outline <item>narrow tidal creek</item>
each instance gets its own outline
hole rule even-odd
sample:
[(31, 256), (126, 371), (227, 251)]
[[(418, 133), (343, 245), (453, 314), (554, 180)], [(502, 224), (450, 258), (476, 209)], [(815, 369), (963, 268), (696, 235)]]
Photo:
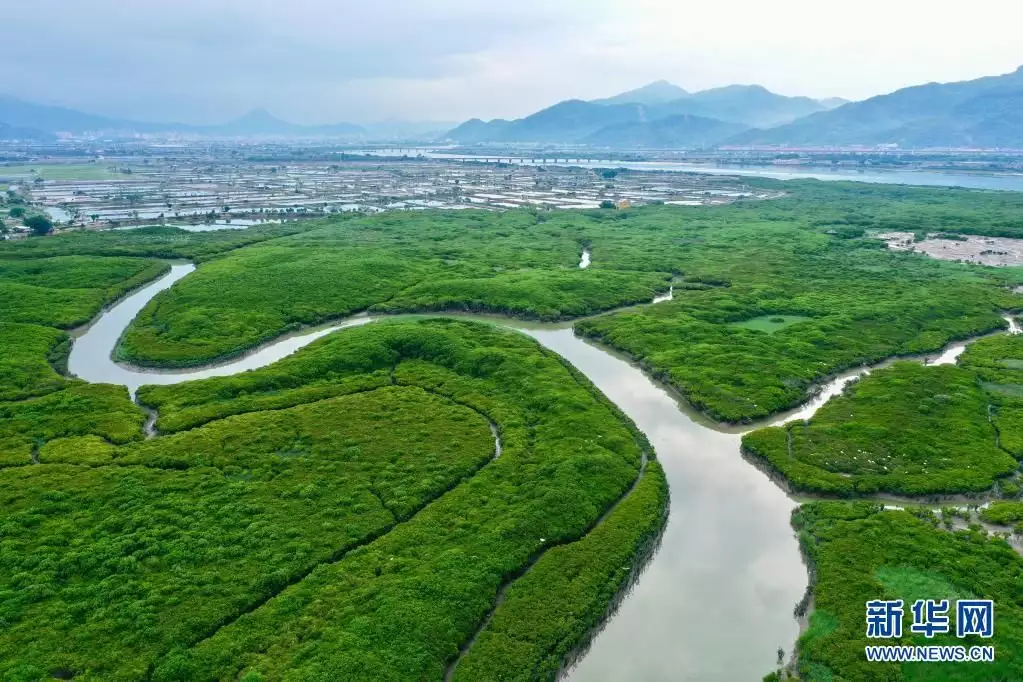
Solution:
[[(574, 336), (570, 323), (543, 324), (490, 316), (457, 315), (521, 331), (568, 360), (629, 416), (652, 443), (667, 475), (671, 491), (671, 511), (660, 548), (614, 616), (594, 639), (589, 651), (565, 677), (573, 682), (758, 680), (776, 667), (779, 647), (787, 659), (800, 630), (792, 611), (805, 592), (808, 578), (789, 519), (796, 502), (740, 455), (741, 434), (766, 423), (726, 429), (692, 410), (622, 356)], [(363, 316), (281, 337), (234, 360), (210, 366), (177, 371), (148, 370), (116, 363), (111, 356), (124, 330), (150, 299), (196, 269), (190, 264), (175, 264), (167, 275), (123, 299), (77, 333), (69, 361), (69, 372), (90, 382), (126, 385), (132, 394), (145, 384), (170, 384), (216, 376), (226, 376), (266, 366), (335, 331), (381, 319)], [(808, 404), (770, 421), (774, 423), (807, 418), (867, 367), (835, 377)], [(962, 342), (922, 361), (953, 362), (969, 342)], [(580, 264), (584, 268), (590, 263), (587, 249)]]

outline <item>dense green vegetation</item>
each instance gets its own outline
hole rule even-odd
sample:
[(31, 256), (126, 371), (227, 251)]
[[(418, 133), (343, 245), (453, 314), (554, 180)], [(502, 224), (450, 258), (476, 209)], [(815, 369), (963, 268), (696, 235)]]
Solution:
[[(953, 340), (1000, 328), (999, 311), (1022, 306), (1006, 287), (1023, 280), (1017, 269), (984, 269), (886, 250), (881, 242), (862, 236), (865, 229), (969, 229), (1002, 232), (1019, 226), (1020, 200), (996, 193), (804, 183), (788, 185), (789, 198), (710, 208), (651, 207), (630, 211), (390, 214), (325, 221), (301, 233), (236, 250), (209, 263), (152, 302), (125, 336), (120, 356), (143, 364), (186, 365), (232, 355), (290, 329), (365, 310), (390, 312), (445, 309), (498, 312), (546, 319), (587, 315), (645, 300), (677, 278), (675, 301), (580, 321), (577, 330), (629, 353), (711, 415), (731, 422), (761, 417), (801, 402), (815, 381), (844, 368), (896, 355), (934, 350)], [(593, 250), (593, 266), (581, 272), (576, 266), (584, 244)]]
[[(816, 199), (819, 203), (811, 219), (813, 223), (841, 236), (847, 237), (860, 234), (864, 231), (905, 231), (919, 233), (971, 234), (1010, 237), (1023, 237), (1023, 194), (1016, 192), (963, 190), (945, 187), (884, 186), (861, 183), (809, 183), (786, 183), (786, 188), (792, 187), (794, 198)], [(771, 202), (783, 210), (797, 208), (792, 202)], [(777, 184), (750, 178), (751, 184), (774, 188)]]
[(225, 230), (196, 233), (172, 227), (144, 227), (136, 229), (102, 231), (79, 229), (42, 239), (8, 242), (0, 241), (0, 260), (79, 255), (106, 256), (126, 256), (203, 261), (230, 250), (300, 232), (308, 227), (302, 222), (289, 222), (284, 224), (262, 225), (240, 230)]
[(980, 381), (986, 390), (992, 404), (991, 419), (997, 429), (1001, 447), (1018, 458), (1023, 459), (1023, 394), (1020, 390), (1023, 386), (1023, 335), (1004, 335), (984, 339), (970, 346), (960, 359), (960, 364), (976, 372)]
[(34, 235), (41, 236), (49, 234), (53, 229), (53, 223), (49, 216), (37, 214), (24, 218), (23, 224), (31, 230)]
[(25, 260), (0, 260), (0, 319), (4, 322), (29, 323), (67, 329), (86, 323), (108, 302), (154, 278), (168, 269), (165, 264), (137, 258), (101, 258), (76, 256), (59, 257)]
[(59, 361), (64, 354), (68, 338), (66, 334), (57, 329), (35, 325), (0, 323), (0, 401), (21, 399), (60, 388), (65, 384), (65, 379), (55, 370), (50, 358)]
[(661, 514), (666, 511), (668, 490), (659, 463), (651, 462), (637, 487), (603, 523), (578, 543), (548, 551), (531, 570), (508, 590), (501, 605), (457, 668), (454, 679), (471, 681), (498, 680), (554, 680), (565, 660), (606, 617), (608, 605), (622, 588), (638, 577), (635, 572), (636, 558), (652, 551), (663, 525)]
[(610, 300), (621, 306), (650, 302), (654, 294), (667, 289), (668, 277), (659, 273), (622, 273), (607, 271), (596, 274), (577, 269), (554, 273), (521, 272), (501, 273), (489, 278), (434, 280), (413, 286), (388, 301), (374, 305), (371, 310), (390, 313), (438, 310), (442, 311), (461, 310), (477, 312), (498, 311), (513, 315), (550, 321), (570, 317), (579, 317), (607, 307)]
[(796, 315), (766, 315), (733, 323), (733, 325), (742, 328), (757, 331), (762, 331), (770, 334), (785, 328), (794, 324), (808, 320), (808, 317)]
[(295, 229), (258, 230), (242, 236), (213, 233), (196, 234), (166, 229), (113, 232), (78, 231), (63, 236), (17, 242), (0, 242), (0, 466), (28, 464), (54, 439), (89, 436), (120, 444), (140, 437), (144, 416), (121, 387), (89, 386), (65, 376), (70, 339), (65, 330), (87, 323), (106, 305), (167, 271), (168, 264), (140, 256), (181, 256), (197, 257), (295, 231)]
[(980, 510), (980, 518), (984, 521), (994, 524), (1004, 526), (1015, 526), (1023, 521), (1023, 502), (1015, 501), (997, 501)]
[[(763, 417), (804, 401), (811, 386), (822, 378), (846, 368), (880, 360), (888, 356), (935, 350), (954, 340), (1005, 326), (996, 313), (999, 308), (1019, 306), (998, 284), (1017, 273), (991, 272), (889, 252), (870, 239), (846, 239), (826, 234), (832, 223), (814, 224), (802, 201), (788, 200), (724, 210), (685, 225), (690, 235), (675, 266), (690, 280), (730, 284), (702, 290), (678, 291), (673, 302), (578, 322), (578, 331), (638, 357), (646, 369), (682, 392), (695, 406), (724, 421), (740, 421)], [(810, 318), (791, 325), (774, 324), (771, 331), (749, 323), (760, 318), (793, 320), (789, 315)]]
[[(1023, 678), (1023, 607), (1019, 587), (1023, 578), (1023, 560), (1004, 540), (987, 538), (982, 532), (968, 530), (949, 532), (939, 529), (937, 519), (927, 511), (916, 516), (906, 511), (883, 511), (879, 504), (827, 502), (804, 505), (794, 512), (793, 523), (816, 576), (814, 606), (808, 630), (800, 637), (798, 668), (802, 679), (815, 682), (829, 680), (926, 680), (931, 681), (1014, 680)], [(899, 644), (900, 640), (867, 640), (864, 605), (867, 600), (902, 598), (906, 604), (902, 645), (994, 645), (996, 662), (979, 664), (927, 663), (898, 664), (866, 663), (863, 647), (868, 644)], [(972, 636), (960, 641), (953, 633), (929, 639), (910, 633), (911, 614), (908, 606), (918, 599), (948, 599), (953, 603), (958, 598), (994, 599), (994, 639), (984, 640)]]
[(236, 234), (213, 233), (195, 234), (177, 230), (158, 229), (115, 232), (79, 231), (56, 237), (18, 242), (0, 242), (0, 466), (25, 465), (43, 456), (51, 440), (69, 438), (72, 450), (80, 443), (106, 442), (120, 444), (142, 437), (143, 414), (132, 402), (122, 387), (86, 385), (64, 375), (71, 341), (66, 331), (89, 321), (106, 305), (167, 271), (168, 264), (142, 256), (201, 257), (297, 230), (280, 227)]
[(307, 232), (234, 252), (199, 268), (192, 276), (153, 300), (126, 334), (120, 351), (125, 359), (148, 364), (187, 365), (237, 353), (288, 330), (369, 309), (390, 312), (443, 309), (500, 312), (545, 319), (582, 315), (651, 299), (657, 293), (667, 289), (670, 275), (639, 264), (610, 272), (598, 265), (583, 271), (577, 267), (585, 236), (583, 226), (598, 220), (592, 216), (559, 213), (555, 218), (525, 212), (493, 213), (455, 212), (423, 214), (393, 214), (325, 222)]
[[(4, 501), (5, 586), (0, 589), (3, 617), (8, 624), (3, 642), (4, 678), (26, 671), (63, 667), (105, 679), (138, 679), (155, 657), (177, 643), (190, 641), (307, 572), (314, 565), (389, 528), (493, 457), (493, 441), (485, 421), (473, 412), (415, 388), (388, 388), (378, 392), (228, 420), (198, 430), (111, 453), (115, 466), (94, 469), (57, 464), (8, 470), (3, 475), (16, 496)], [(71, 553), (63, 548), (73, 538)]]
[(105, 385), (91, 385), (74, 381), (65, 389), (39, 397), (10, 403), (0, 403), (0, 466), (30, 464), (34, 450), (48, 441), (63, 437), (92, 435), (101, 437), (113, 443), (124, 443), (141, 437), (144, 415), (131, 401), (124, 387)]
[(926, 366), (912, 362), (899, 362), (851, 384), (843, 395), (830, 400), (809, 420), (754, 431), (743, 438), (744, 450), (782, 474), (795, 490), (844, 495), (890, 492), (911, 495), (934, 493), (978, 492), (991, 488), (997, 478), (1010, 474), (1019, 467), (1014, 457), (999, 448), (996, 430), (988, 421), (988, 398), (972, 371), (953, 366)]
[[(449, 320), (379, 322), (332, 335), (269, 367), (227, 378), (139, 389), (140, 402), (157, 410), (159, 437), (143, 439), (143, 414), (120, 387), (86, 385), (60, 376), (70, 329), (167, 267), (153, 258), (190, 258), (199, 269), (150, 303), (121, 341), (120, 357), (156, 365), (190, 365), (240, 352), (285, 331), (362, 311), (483, 310), (542, 319), (581, 317), (643, 302), (675, 283), (675, 300), (581, 320), (577, 330), (624, 350), (719, 420), (744, 421), (801, 402), (815, 382), (843, 368), (887, 357), (937, 349), (949, 341), (1004, 327), (1000, 312), (1023, 307), (1009, 287), (1023, 283), (1019, 269), (986, 269), (887, 251), (866, 229), (1023, 233), (1019, 199), (995, 194), (799, 183), (782, 200), (711, 208), (653, 207), (626, 211), (393, 213), (197, 235), (167, 228), (52, 236), (0, 247), (0, 679), (25, 680), (74, 673), (76, 679), (439, 679), (454, 662), (461, 679), (551, 678), (628, 583), (662, 527), (668, 489), (643, 437), (579, 374), (529, 339), (485, 325)], [(882, 491), (910, 494), (982, 490), (1016, 469), (1023, 438), (1023, 344), (1000, 336), (974, 345), (957, 368), (899, 364), (864, 379), (806, 423), (751, 434), (745, 444), (804, 489), (845, 495)], [(831, 599), (842, 590), (902, 589), (924, 567), (899, 553), (918, 540), (958, 593), (1010, 599), (1002, 583), (987, 583), (986, 562), (1002, 548), (977, 536), (950, 535), (906, 514), (894, 517), (869, 507), (810, 505), (797, 518), (811, 556), (822, 560), (820, 612), (805, 639), (804, 661), (823, 680), (828, 670), (858, 680), (850, 649), (832, 636), (853, 621)], [(826, 561), (831, 540), (852, 558), (836, 567)], [(961, 582), (952, 565), (961, 559), (981, 567)], [(577, 268), (582, 248), (592, 250), (592, 267)], [(874, 546), (887, 532), (897, 539), (892, 547)], [(492, 427), (503, 447), (495, 460)]]
[[(0, 620), (0, 678), (34, 680), (55, 670), (75, 672), (76, 679), (128, 679), (197, 680), (246, 676), (351, 679), (440, 678), (490, 609), (498, 589), (540, 559), (508, 593), (511, 611), (550, 608), (550, 593), (535, 590), (529, 581), (549, 582), (570, 565), (578, 577), (556, 597), (578, 614), (574, 624), (551, 622), (544, 641), (514, 655), (524, 671), (542, 664), (549, 678), (561, 657), (582, 641), (660, 530), (667, 501), (666, 482), (654, 462), (628, 497), (648, 446), (627, 420), (576, 372), (528, 338), (487, 325), (447, 320), (378, 323), (333, 335), (266, 369), (223, 378), (141, 390), (141, 398), (183, 430), (144, 441), (110, 431), (86, 437), (54, 430), (39, 436), (38, 464), (0, 470)], [(498, 458), (488, 421), (496, 424), (503, 445)], [(492, 621), (498, 627), (507, 620), (503, 604)], [(596, 521), (622, 499), (602, 524)]]
[[(905, 361), (873, 373), (851, 384), (843, 395), (825, 404), (811, 420), (758, 430), (744, 436), (743, 450), (783, 476), (794, 490), (847, 496), (883, 492), (911, 495), (978, 492), (990, 489), (997, 479), (1013, 474), (1019, 467), (1015, 460), (1023, 459), (1023, 394), (1014, 389), (1023, 386), (1023, 335), (990, 335), (969, 345), (956, 366), (927, 366)], [(1002, 494), (1010, 496), (1015, 483), (1002, 481)]]
[(134, 405), (123, 387), (86, 384), (63, 376), (71, 340), (64, 330), (89, 321), (104, 305), (166, 271), (165, 263), (138, 258), (70, 255), (31, 259), (0, 259), (0, 467), (26, 465), (38, 460), (42, 449), (50, 440), (89, 436), (119, 445), (142, 437), (143, 413)]

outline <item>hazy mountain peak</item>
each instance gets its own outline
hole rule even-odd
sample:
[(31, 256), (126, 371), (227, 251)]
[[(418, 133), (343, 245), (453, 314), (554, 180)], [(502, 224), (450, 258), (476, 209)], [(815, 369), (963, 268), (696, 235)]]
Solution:
[(757, 84), (732, 84), (700, 91), (694, 94), (701, 95), (712, 93), (729, 94), (756, 92), (754, 93), (766, 93), (773, 94), (764, 86)]
[(255, 108), (231, 121), (234, 123), (244, 122), (249, 123), (280, 123), (284, 121), (272, 115), (269, 111), (264, 108)]
[(688, 91), (665, 80), (659, 80), (636, 89), (607, 98), (595, 100), (591, 103), (603, 105), (630, 104), (629, 103), (651, 105), (662, 104), (689, 96)]
[(789, 97), (775, 93), (760, 84), (733, 84), (700, 91), (690, 95), (695, 99), (705, 101), (757, 102), (806, 101), (813, 101), (803, 97)]
[(682, 88), (672, 83), (665, 79), (660, 79), (650, 83), (638, 89), (638, 91), (660, 92), (668, 94), (675, 95), (679, 93), (687, 94), (689, 93)]

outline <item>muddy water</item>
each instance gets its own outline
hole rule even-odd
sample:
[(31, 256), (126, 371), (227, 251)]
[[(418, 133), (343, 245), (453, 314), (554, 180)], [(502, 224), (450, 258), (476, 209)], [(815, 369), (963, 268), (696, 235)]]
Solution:
[[(595, 639), (589, 652), (567, 676), (572, 682), (757, 680), (775, 667), (779, 646), (789, 654), (799, 630), (791, 611), (804, 593), (807, 577), (788, 518), (796, 503), (739, 454), (741, 428), (723, 429), (693, 411), (619, 355), (575, 337), (570, 324), (544, 325), (491, 317), (476, 318), (522, 331), (567, 359), (634, 420), (651, 441), (665, 469), (671, 488), (671, 512), (661, 547), (614, 618)], [(151, 298), (195, 269), (190, 265), (175, 265), (167, 276), (123, 300), (78, 334), (69, 360), (69, 370), (87, 381), (124, 384), (132, 391), (143, 384), (169, 384), (213, 376), (224, 376), (265, 366), (338, 329), (374, 321), (366, 316), (284, 337), (229, 363), (174, 372), (144, 370), (115, 363), (110, 356), (123, 330)], [(836, 377), (807, 405), (774, 421), (807, 417), (862, 370)], [(955, 361), (958, 344), (932, 360)]]
[(773, 668), (779, 646), (789, 651), (798, 634), (798, 625), (791, 612), (805, 591), (807, 577), (788, 518), (796, 504), (763, 474), (743, 460), (739, 452), (740, 434), (716, 431), (624, 359), (576, 338), (571, 330), (526, 329), (540, 342), (569, 360), (628, 415), (648, 437), (666, 471), (671, 491), (671, 511), (660, 549), (633, 591), (567, 679), (579, 682), (707, 680), (758, 680)]
[(137, 368), (112, 360), (113, 351), (123, 331), (142, 309), (149, 300), (195, 270), (193, 264), (174, 264), (167, 275), (132, 294), (104, 312), (90, 324), (73, 332), (74, 342), (68, 363), (69, 373), (92, 383), (109, 383), (127, 386), (133, 396), (139, 386), (150, 384), (166, 385), (219, 376), (228, 376), (271, 364), (328, 334), (343, 328), (361, 325), (373, 321), (368, 317), (355, 317), (340, 323), (321, 326), (282, 336), (231, 361), (194, 368), (169, 371)]

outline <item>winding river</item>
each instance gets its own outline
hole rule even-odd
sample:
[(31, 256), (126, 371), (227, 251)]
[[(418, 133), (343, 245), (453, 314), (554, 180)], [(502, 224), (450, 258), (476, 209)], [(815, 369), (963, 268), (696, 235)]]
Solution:
[[(608, 682), (633, 679), (653, 682), (758, 680), (776, 666), (778, 648), (788, 657), (800, 630), (792, 610), (805, 592), (808, 577), (788, 518), (797, 503), (739, 454), (741, 434), (765, 423), (725, 429), (694, 411), (620, 355), (574, 336), (571, 323), (543, 324), (489, 316), (458, 315), (519, 330), (571, 362), (632, 419), (650, 440), (667, 474), (671, 491), (671, 510), (661, 547), (613, 618), (595, 638), (589, 651), (566, 677), (574, 682)], [(87, 381), (126, 385), (132, 394), (144, 384), (171, 384), (214, 376), (225, 376), (271, 364), (319, 338), (343, 328), (369, 323), (379, 318), (364, 315), (282, 337), (230, 362), (182, 371), (145, 370), (113, 362), (112, 353), (123, 331), (150, 299), (196, 269), (192, 264), (176, 263), (168, 274), (125, 298), (99, 316), (92, 324), (77, 331), (69, 360), (69, 371)], [(833, 378), (807, 405), (773, 419), (770, 424), (806, 418), (851, 381), (871, 368), (860, 368)], [(923, 361), (934, 363), (953, 363), (969, 342), (960, 342)]]

